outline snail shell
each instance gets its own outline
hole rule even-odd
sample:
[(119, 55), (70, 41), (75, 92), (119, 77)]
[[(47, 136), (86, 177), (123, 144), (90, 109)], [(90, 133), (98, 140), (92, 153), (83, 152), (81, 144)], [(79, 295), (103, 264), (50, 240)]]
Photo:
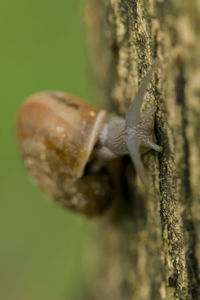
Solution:
[(60, 92), (44, 92), (33, 95), (22, 106), (18, 114), (16, 123), (17, 131), (17, 140), (26, 166), (30, 172), (34, 181), (48, 195), (63, 206), (84, 214), (88, 216), (93, 216), (102, 213), (110, 203), (110, 186), (107, 174), (102, 171), (91, 175), (88, 171), (86, 167), (90, 159), (100, 132), (107, 117), (106, 111), (98, 109), (92, 105), (81, 100), (71, 95)]

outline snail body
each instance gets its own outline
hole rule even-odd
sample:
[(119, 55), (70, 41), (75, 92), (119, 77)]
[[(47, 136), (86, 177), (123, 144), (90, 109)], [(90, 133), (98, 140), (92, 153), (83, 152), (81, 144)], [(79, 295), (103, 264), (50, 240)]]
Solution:
[[(145, 91), (154, 70), (153, 67), (143, 81), (141, 86), (124, 119), (120, 118), (111, 118), (107, 112), (81, 100), (74, 96), (60, 92), (44, 92), (33, 95), (23, 104), (18, 114), (16, 126), (18, 144), (22, 154), (25, 165), (31, 173), (33, 179), (40, 188), (48, 195), (63, 206), (71, 209), (88, 216), (93, 216), (101, 214), (109, 205), (111, 197), (111, 187), (109, 178), (102, 167), (104, 162), (114, 157), (128, 154), (129, 153), (143, 183), (145, 179), (145, 174), (140, 155), (140, 150), (152, 148), (161, 152), (161, 147), (155, 144), (155, 137), (153, 129), (153, 108), (140, 117), (140, 110)], [(95, 167), (95, 157), (98, 158), (96, 164), (101, 167), (88, 168), (88, 164), (92, 159)]]

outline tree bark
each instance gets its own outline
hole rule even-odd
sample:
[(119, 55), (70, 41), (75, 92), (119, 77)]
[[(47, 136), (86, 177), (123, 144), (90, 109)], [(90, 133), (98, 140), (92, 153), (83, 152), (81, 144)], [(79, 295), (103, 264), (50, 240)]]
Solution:
[[(158, 144), (163, 146), (163, 151), (159, 154), (151, 151), (145, 155), (143, 159), (149, 180), (147, 186), (142, 186), (135, 173), (129, 158), (125, 157), (119, 164), (118, 188), (117, 194), (121, 196), (121, 204), (118, 208), (117, 216), (104, 219), (100, 222), (101, 232), (98, 238), (100, 269), (98, 277), (91, 289), (91, 299), (117, 300), (128, 299), (144, 300), (169, 299), (200, 299), (200, 283), (198, 261), (200, 254), (200, 194), (199, 190), (200, 174), (200, 138), (198, 137), (200, 128), (200, 107), (199, 103), (200, 91), (200, 5), (198, 0), (189, 1), (185, 0), (88, 0), (88, 20), (95, 67), (97, 79), (99, 100), (107, 109), (120, 115), (124, 115), (138, 88), (139, 84), (155, 58), (159, 58), (160, 63), (152, 84), (146, 94), (143, 111), (155, 104), (156, 108), (155, 121), (155, 128)], [(115, 203), (116, 192), (113, 196)]]

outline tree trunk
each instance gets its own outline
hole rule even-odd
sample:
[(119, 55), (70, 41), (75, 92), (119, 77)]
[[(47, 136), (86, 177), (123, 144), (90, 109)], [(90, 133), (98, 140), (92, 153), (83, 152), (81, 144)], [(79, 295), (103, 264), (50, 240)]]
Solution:
[[(108, 217), (100, 222), (101, 232), (98, 238), (100, 269), (98, 278), (93, 285), (91, 299), (118, 300), (125, 300), (134, 299), (138, 300), (175, 299), (200, 299), (200, 282), (198, 264), (198, 259), (200, 255), (200, 200), (199, 184), (200, 180), (200, 140), (198, 136), (200, 128), (200, 107), (199, 103), (200, 91), (200, 7), (199, 0), (92, 0), (88, 0), (88, 21), (98, 84), (98, 93), (101, 103), (113, 112), (124, 115), (138, 88), (139, 84), (155, 58), (159, 58), (160, 64), (155, 76), (152, 86), (148, 89), (142, 110), (145, 110), (153, 105), (157, 108), (155, 116), (155, 128), (158, 144), (164, 146), (161, 154), (151, 151), (142, 157), (149, 178), (147, 186), (142, 186), (132, 166), (130, 159), (125, 156), (119, 164), (120, 171), (118, 173), (117, 195), (121, 195), (122, 205), (118, 207), (117, 217)], [(115, 192), (113, 202), (118, 198)]]

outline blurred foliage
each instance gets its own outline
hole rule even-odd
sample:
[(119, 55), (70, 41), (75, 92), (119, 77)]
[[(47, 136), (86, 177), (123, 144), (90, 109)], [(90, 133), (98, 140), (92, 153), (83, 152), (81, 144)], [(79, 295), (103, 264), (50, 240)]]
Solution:
[(88, 75), (88, 64), (84, 23), (84, 2), (71, 0), (60, 0), (56, 1), (48, 0), (21, 0), (17, 1), (9, 0), (2, 0), (0, 4), (0, 35), (1, 39), (0, 56), (1, 105), (0, 114), (0, 234), (0, 297), (4, 300), (43, 300), (76, 299), (78, 293), (87, 280), (88, 268), (87, 256), (89, 240), (93, 230), (91, 224), (83, 218), (63, 210), (45, 198), (36, 187), (32, 185), (23, 166), (15, 143), (14, 120), (16, 112), (23, 100), (32, 93), (43, 90), (62, 90), (70, 92), (82, 98), (91, 99), (90, 79)]

